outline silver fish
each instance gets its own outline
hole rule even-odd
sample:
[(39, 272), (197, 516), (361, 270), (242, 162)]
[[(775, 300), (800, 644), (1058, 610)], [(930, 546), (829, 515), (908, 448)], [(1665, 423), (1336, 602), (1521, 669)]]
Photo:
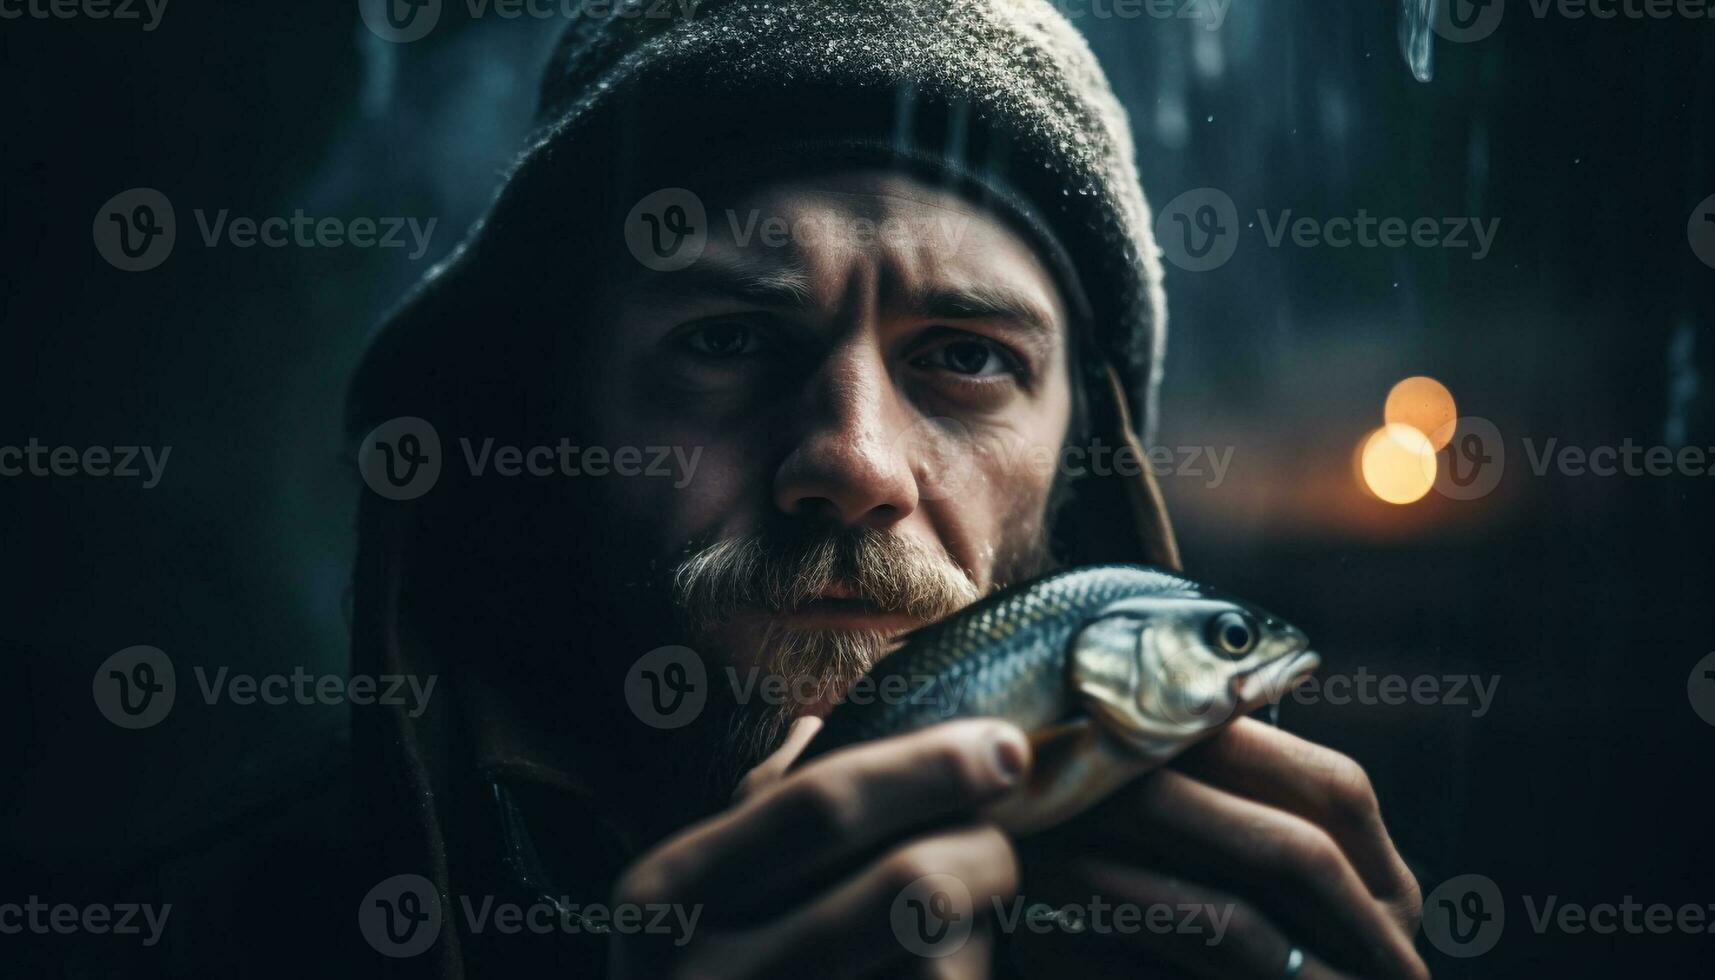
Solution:
[(1321, 663), (1301, 631), (1274, 616), (1173, 574), (1145, 567), (1112, 565), (1069, 569), (997, 594), (908, 637), (904, 646), (871, 670), (872, 690), (885, 690), (888, 677), (904, 677), (891, 688), (913, 692), (903, 699), (836, 706), (797, 765), (858, 742), (903, 733), (959, 717), (1000, 717), (1019, 725), (1031, 736), (1036, 758), (1027, 784), (992, 810), (989, 816), (1017, 836), (1049, 828), (1091, 807), (1128, 781), (1158, 767), (1243, 714), (1275, 701)]

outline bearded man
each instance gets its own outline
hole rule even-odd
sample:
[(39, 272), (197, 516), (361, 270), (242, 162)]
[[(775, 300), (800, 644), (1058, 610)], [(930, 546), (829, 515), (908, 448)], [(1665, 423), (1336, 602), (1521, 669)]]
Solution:
[[(366, 494), (361, 517), (355, 669), (437, 675), (442, 694), (426, 713), (360, 714), (357, 746), (386, 870), (422, 873), (449, 914), (427, 954), (397, 963), (447, 976), (521, 975), (525, 969), (620, 977), (957, 976), (1419, 977), (1417, 884), (1391, 844), (1365, 773), (1349, 759), (1249, 719), (1041, 839), (1014, 841), (980, 816), (1032, 766), (1025, 734), (1001, 720), (962, 720), (790, 767), (831, 705), (906, 632), (1051, 567), (1112, 560), (1176, 566), (1176, 549), (1148, 467), (1068, 468), (1068, 447), (1142, 451), (1153, 421), (1164, 330), (1161, 274), (1124, 115), (1086, 45), (1050, 4), (1015, 0), (750, 2), (582, 17), (568, 30), (544, 78), (537, 130), (485, 220), (388, 320), (352, 387), (351, 434), (371, 453), (401, 426), (428, 425), (445, 450), (438, 483), (410, 500)], [(694, 928), (521, 935), (476, 927), (457, 908), (469, 897), (697, 910)], [(944, 956), (924, 956), (891, 929), (900, 890), (927, 875), (951, 875), (969, 891), (970, 938)], [(1028, 929), (993, 911), (1030, 903), (1210, 909), (1201, 927), (1108, 930)], [(519, 459), (581, 461), (501, 472), (475, 463), (487, 447), (515, 447)], [(632, 465), (662, 447), (683, 464), (667, 475)]]

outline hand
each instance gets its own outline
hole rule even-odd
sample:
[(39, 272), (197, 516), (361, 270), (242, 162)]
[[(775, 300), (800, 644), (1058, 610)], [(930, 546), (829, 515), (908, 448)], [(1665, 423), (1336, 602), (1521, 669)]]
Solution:
[(1294, 947), (1302, 952), (1301, 980), (1341, 977), (1427, 978), (1429, 972), (1412, 945), (1422, 905), (1418, 885), (1389, 838), (1367, 775), (1357, 763), (1336, 752), (1250, 719), (1240, 719), (1226, 731), (1188, 752), (1169, 767), (1139, 780), (1091, 812), (1021, 847), (1025, 893), (1032, 905), (1091, 907), (1093, 897), (1110, 907), (1131, 904), (1147, 913), (1131, 931), (1075, 932), (1043, 923), (1043, 934), (1019, 926), (1011, 949), (1018, 972), (1031, 977), (1150, 975), (1268, 980), (1288, 977), (1288, 956)]
[[(819, 719), (797, 721), (782, 747), (748, 775), (731, 809), (683, 831), (646, 854), (621, 876), (613, 903), (702, 905), (702, 917), (682, 946), (656, 935), (614, 935), (610, 975), (617, 978), (889, 977), (910, 976), (981, 978), (989, 977), (993, 938), (981, 916), (1017, 891), (1018, 866), (1009, 839), (974, 814), (1024, 779), (1030, 761), (1028, 742), (1016, 727), (992, 720), (961, 721), (840, 751), (788, 775), (783, 773), (820, 727)], [(894, 933), (892, 911), (903, 890), (932, 873), (955, 875), (969, 890), (976, 922), (969, 940), (952, 955), (926, 959), (909, 950)]]

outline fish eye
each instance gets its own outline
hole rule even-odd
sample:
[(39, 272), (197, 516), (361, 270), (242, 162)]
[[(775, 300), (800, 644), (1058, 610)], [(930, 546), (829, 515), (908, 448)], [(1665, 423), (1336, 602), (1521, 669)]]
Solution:
[(1250, 618), (1239, 612), (1230, 611), (1219, 614), (1210, 622), (1211, 643), (1220, 651), (1231, 656), (1241, 656), (1251, 651), (1256, 643), (1257, 631)]

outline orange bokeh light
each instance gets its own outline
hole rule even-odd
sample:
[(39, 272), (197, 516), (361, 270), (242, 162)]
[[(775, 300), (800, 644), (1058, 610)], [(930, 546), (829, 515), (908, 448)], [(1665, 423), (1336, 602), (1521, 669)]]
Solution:
[(1379, 499), (1394, 504), (1407, 504), (1422, 498), (1433, 486), (1437, 468), (1434, 446), (1423, 432), (1412, 426), (1400, 423), (1389, 423), (1366, 436), (1359, 451), (1359, 468), (1364, 486)]
[(1424, 376), (1407, 377), (1395, 384), (1388, 394), (1384, 409), (1384, 422), (1409, 426), (1429, 437), (1433, 449), (1439, 450), (1452, 438), (1457, 412), (1456, 404), (1448, 389), (1435, 379)]

